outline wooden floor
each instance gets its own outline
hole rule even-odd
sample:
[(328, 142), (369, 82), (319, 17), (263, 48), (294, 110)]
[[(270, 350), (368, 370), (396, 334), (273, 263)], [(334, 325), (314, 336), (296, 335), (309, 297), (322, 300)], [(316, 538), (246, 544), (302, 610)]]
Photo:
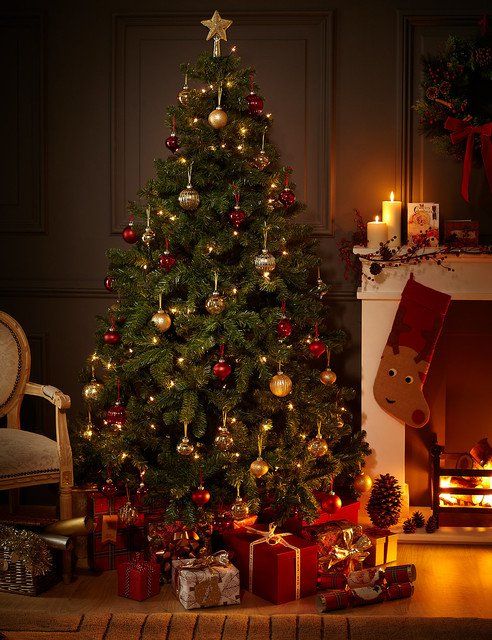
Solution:
[[(417, 577), (414, 596), (409, 599), (358, 608), (345, 612), (349, 615), (447, 617), (492, 617), (492, 552), (490, 547), (421, 545), (402, 545), (399, 549), (398, 564), (413, 563), (417, 566)], [(130, 611), (146, 613), (157, 612), (184, 612), (180, 604), (172, 594), (168, 585), (162, 588), (160, 595), (141, 603), (117, 596), (116, 574), (112, 571), (97, 576), (81, 575), (70, 585), (59, 584), (37, 598), (0, 593), (0, 609), (39, 611), (49, 613), (74, 613)], [(228, 607), (228, 611), (234, 611), (251, 615), (289, 613), (297, 614), (315, 613), (314, 596), (286, 604), (275, 606), (245, 591), (241, 606)]]

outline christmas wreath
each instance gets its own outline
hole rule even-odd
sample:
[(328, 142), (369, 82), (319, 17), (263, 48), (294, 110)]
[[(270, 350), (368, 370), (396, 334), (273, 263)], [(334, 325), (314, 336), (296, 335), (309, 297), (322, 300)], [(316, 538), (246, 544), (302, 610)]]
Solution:
[(483, 165), (492, 191), (492, 37), (487, 28), (487, 22), (485, 18), (481, 21), (481, 35), (471, 39), (466, 39), (450, 36), (440, 52), (423, 56), (423, 78), (421, 84), (423, 97), (417, 101), (414, 107), (419, 116), (420, 131), (433, 142), (438, 151), (452, 156), (463, 163), (463, 173), (461, 193), (468, 202), (468, 188), (472, 165)]

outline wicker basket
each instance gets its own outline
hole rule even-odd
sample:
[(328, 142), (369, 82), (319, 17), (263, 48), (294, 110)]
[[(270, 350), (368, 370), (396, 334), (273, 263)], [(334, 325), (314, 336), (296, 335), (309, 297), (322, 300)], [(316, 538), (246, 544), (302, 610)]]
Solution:
[[(20, 561), (12, 562), (10, 553), (4, 549), (0, 549), (0, 591), (4, 591), (24, 595), (35, 596), (45, 591), (58, 581), (57, 573), (52, 569), (43, 575), (33, 575), (32, 571), (26, 568), (25, 564)], [(3, 566), (8, 566), (7, 570), (2, 570)]]

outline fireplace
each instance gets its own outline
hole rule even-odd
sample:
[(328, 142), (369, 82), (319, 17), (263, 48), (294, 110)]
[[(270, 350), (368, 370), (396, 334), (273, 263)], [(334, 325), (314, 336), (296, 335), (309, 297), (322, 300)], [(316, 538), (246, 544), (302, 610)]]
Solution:
[[(488, 434), (492, 385), (489, 371), (492, 358), (492, 255), (449, 256), (447, 264), (455, 270), (450, 272), (431, 262), (384, 269), (379, 276), (363, 279), (357, 295), (362, 302), (362, 426), (367, 432), (367, 438), (373, 452), (367, 466), (372, 474), (391, 473), (405, 486), (411, 508), (427, 507), (427, 515), (434, 507), (443, 526), (492, 526), (492, 509), (489, 505), (491, 473), (477, 469), (466, 475), (465, 469), (455, 468), (462, 451), (465, 455), (476, 442)], [(381, 409), (374, 397), (373, 386), (381, 355), (391, 328), (403, 289), (412, 272), (418, 282), (451, 295), (452, 303), (443, 333), (423, 391), (431, 407), (431, 422), (421, 429), (410, 428)], [(369, 276), (370, 261), (364, 259), (365, 248), (354, 248), (361, 259), (363, 271)], [(436, 441), (443, 447), (437, 459), (430, 454)], [(475, 492), (474, 478), (485, 478), (480, 483), (483, 493)], [(449, 504), (442, 504), (449, 496), (457, 499), (456, 510)], [(439, 356), (440, 349), (453, 356), (448, 360)], [(462, 478), (447, 493), (445, 485), (454, 483), (457, 478)], [(446, 372), (449, 383), (446, 388), (441, 371)], [(444, 495), (441, 504), (434, 499), (439, 493)], [(480, 356), (474, 362), (469, 358), (470, 353)], [(401, 515), (407, 518), (408, 508)], [(440, 485), (435, 484), (438, 476)], [(486, 517), (487, 525), (481, 520)]]

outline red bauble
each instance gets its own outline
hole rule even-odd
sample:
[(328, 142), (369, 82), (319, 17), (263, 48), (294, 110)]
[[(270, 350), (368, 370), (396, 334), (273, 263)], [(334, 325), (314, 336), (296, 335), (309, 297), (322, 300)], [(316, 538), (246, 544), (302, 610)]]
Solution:
[(192, 501), (198, 506), (201, 507), (208, 503), (211, 497), (210, 492), (201, 485), (192, 493), (191, 497)]
[(104, 342), (109, 345), (116, 345), (120, 343), (121, 339), (121, 335), (116, 329), (113, 325), (103, 336)]
[(264, 105), (263, 99), (252, 91), (249, 95), (245, 96), (248, 103), (248, 107), (251, 115), (261, 115)]
[(231, 374), (232, 370), (231, 366), (226, 362), (224, 358), (221, 357), (217, 363), (213, 366), (213, 372), (216, 377), (223, 382), (227, 377)]
[(117, 490), (111, 478), (107, 478), (104, 484), (101, 489), (101, 491), (105, 497), (110, 498), (114, 497), (116, 493)]
[(339, 496), (332, 491), (330, 491), (325, 499), (322, 501), (321, 506), (322, 510), (330, 514), (334, 514), (338, 512), (342, 506), (342, 502)]
[(293, 327), (292, 323), (288, 317), (282, 317), (279, 321), (277, 325), (277, 330), (278, 336), (281, 340), (288, 337), (292, 334)]
[(114, 288), (114, 285), (115, 281), (113, 277), (108, 275), (108, 276), (105, 277), (104, 281), (104, 285), (107, 291), (112, 292)]
[(313, 356), (317, 358), (324, 354), (326, 350), (326, 345), (321, 341), (322, 340), (316, 339), (310, 343), (309, 348), (310, 351)]
[(246, 216), (245, 212), (237, 206), (235, 206), (234, 209), (229, 212), (229, 218), (232, 225), (237, 229), (239, 229), (245, 220)]
[(133, 227), (133, 223), (131, 222), (130, 224), (123, 229), (122, 234), (123, 240), (129, 244), (133, 244), (137, 242), (138, 238), (138, 235)]
[(281, 191), (279, 195), (279, 199), (282, 204), (287, 208), (291, 206), (295, 203), (296, 199), (296, 197), (294, 193), (290, 188), (286, 187)]
[(107, 410), (106, 415), (106, 419), (109, 425), (118, 426), (123, 426), (126, 421), (126, 409), (124, 405), (118, 400), (114, 405)]
[(166, 272), (170, 271), (176, 262), (175, 256), (166, 250), (159, 258), (159, 264), (160, 268), (165, 270)]
[(166, 139), (165, 143), (167, 148), (173, 153), (175, 153), (179, 148), (179, 141), (175, 133), (171, 133), (171, 135)]

